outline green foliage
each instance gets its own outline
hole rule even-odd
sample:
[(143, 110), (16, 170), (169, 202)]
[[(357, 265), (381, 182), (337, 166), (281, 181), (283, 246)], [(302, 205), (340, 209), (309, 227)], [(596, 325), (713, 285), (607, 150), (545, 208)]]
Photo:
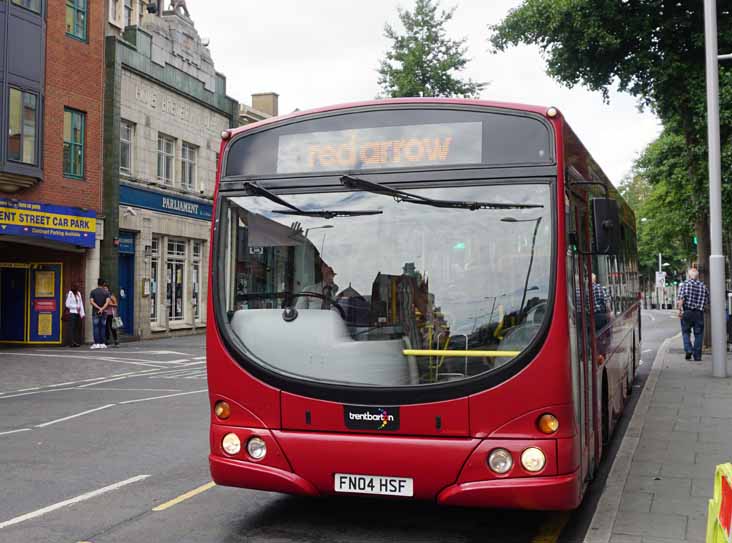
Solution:
[(449, 39), (446, 34), (445, 25), (452, 18), (456, 7), (438, 12), (439, 0), (417, 0), (414, 11), (398, 9), (400, 19), (405, 31), (402, 35), (390, 25), (385, 25), (385, 36), (393, 42), (391, 48), (387, 53), (378, 70), (380, 75), (379, 81), (384, 97), (477, 97), (486, 84), (457, 78), (453, 73), (462, 71), (469, 60), (466, 56), (467, 50), (465, 46), (466, 39), (456, 40)]
[[(501, 23), (492, 27), (491, 42), (496, 52), (521, 43), (539, 45), (546, 59), (548, 74), (561, 83), (570, 87), (580, 84), (592, 90), (601, 91), (607, 102), (610, 88), (616, 87), (638, 98), (640, 107), (650, 107), (663, 121), (666, 133), (648, 148), (637, 164), (638, 173), (654, 187), (639, 216), (657, 213), (664, 220), (647, 226), (654, 229), (652, 242), (682, 244), (690, 236), (693, 223), (703, 230), (708, 216), (706, 98), (703, 2), (696, 0), (523, 0), (522, 4), (510, 12)], [(723, 65), (719, 70), (720, 89), (720, 123), (723, 158), (723, 181), (731, 182), (732, 162), (732, 68)], [(732, 3), (717, 0), (718, 41), (720, 52), (732, 52)], [(687, 252), (685, 244), (676, 247), (682, 254)], [(730, 188), (725, 186), (725, 197), (729, 197)]]

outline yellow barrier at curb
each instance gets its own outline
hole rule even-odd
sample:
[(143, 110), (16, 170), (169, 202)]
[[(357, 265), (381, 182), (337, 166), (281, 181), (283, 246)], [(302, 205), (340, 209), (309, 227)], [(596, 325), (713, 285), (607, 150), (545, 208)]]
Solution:
[(707, 526), (706, 543), (730, 543), (732, 540), (732, 463), (718, 465), (716, 468), (714, 484), (714, 494), (708, 505), (708, 517)]

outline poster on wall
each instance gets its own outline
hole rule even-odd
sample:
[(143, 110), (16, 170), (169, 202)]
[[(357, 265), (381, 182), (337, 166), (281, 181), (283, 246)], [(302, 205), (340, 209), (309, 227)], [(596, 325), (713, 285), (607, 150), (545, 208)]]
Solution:
[(55, 297), (55, 271), (35, 271), (35, 296), (38, 298), (51, 298)]
[(38, 313), (37, 323), (38, 329), (37, 335), (40, 337), (48, 337), (52, 336), (53, 332), (53, 313)]

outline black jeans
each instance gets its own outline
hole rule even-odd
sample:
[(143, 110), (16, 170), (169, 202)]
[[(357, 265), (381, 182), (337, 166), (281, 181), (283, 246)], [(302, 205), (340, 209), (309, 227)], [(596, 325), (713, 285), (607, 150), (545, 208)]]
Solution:
[(106, 344), (110, 344), (110, 339), (113, 339), (115, 345), (119, 344), (118, 343), (118, 333), (116, 329), (112, 326), (113, 318), (115, 318), (111, 315), (107, 315), (106, 325), (105, 342)]
[(77, 346), (81, 344), (81, 326), (82, 320), (78, 314), (74, 313), (70, 313), (69, 316), (68, 326), (69, 334), (69, 346)]
[[(692, 353), (695, 360), (701, 360), (701, 354), (704, 326), (704, 315), (703, 311), (697, 310), (684, 310), (681, 319), (681, 326), (683, 339), (684, 349), (686, 353)], [(692, 347), (690, 335), (693, 328), (694, 338), (693, 347)]]

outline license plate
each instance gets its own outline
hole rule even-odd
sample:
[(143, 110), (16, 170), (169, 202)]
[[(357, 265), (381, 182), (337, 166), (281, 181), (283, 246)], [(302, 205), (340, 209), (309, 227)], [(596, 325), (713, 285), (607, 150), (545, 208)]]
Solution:
[(341, 492), (367, 494), (387, 495), (402, 496), (409, 497), (413, 496), (413, 478), (405, 478), (377, 476), (335, 473), (335, 492)]

